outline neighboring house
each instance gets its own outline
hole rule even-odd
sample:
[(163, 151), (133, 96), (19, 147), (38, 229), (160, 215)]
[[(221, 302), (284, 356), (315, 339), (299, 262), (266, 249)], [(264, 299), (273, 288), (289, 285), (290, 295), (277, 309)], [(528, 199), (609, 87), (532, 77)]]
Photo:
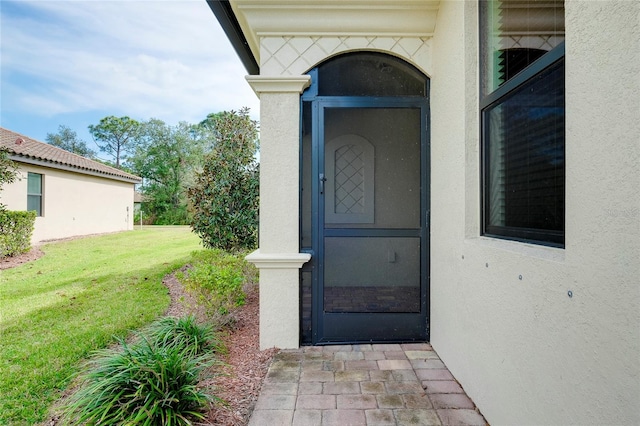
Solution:
[(18, 179), (13, 183), (4, 185), (0, 194), (0, 202), (4, 204), (11, 210), (35, 210), (37, 214), (32, 242), (83, 235), (129, 230), (133, 229), (134, 186), (141, 181), (139, 177), (33, 139), (0, 127), (0, 146), (6, 147), (10, 153), (9, 157), (18, 165)]
[(145, 201), (145, 198), (143, 194), (137, 191), (135, 191), (134, 196), (134, 212), (138, 213), (141, 209), (142, 211), (142, 206)]
[(248, 257), (260, 268), (260, 340), (262, 348), (358, 342), (429, 341), (491, 424), (640, 424), (640, 1), (520, 0), (353, 0), (331, 1), (289, 0), (208, 1), (248, 71), (247, 80), (261, 100), (260, 248)]

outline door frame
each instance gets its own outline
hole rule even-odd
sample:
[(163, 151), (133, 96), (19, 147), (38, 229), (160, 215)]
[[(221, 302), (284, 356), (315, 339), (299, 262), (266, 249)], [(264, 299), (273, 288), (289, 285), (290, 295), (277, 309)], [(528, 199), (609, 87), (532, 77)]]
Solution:
[[(315, 96), (304, 100), (311, 101), (312, 113), (311, 192), (313, 265), (312, 284), (312, 344), (316, 345), (356, 343), (361, 342), (392, 342), (427, 341), (429, 337), (430, 226), (430, 149), (429, 132), (430, 118), (428, 97), (406, 96), (371, 97), (347, 96)], [(327, 108), (417, 108), (421, 109), (420, 118), (420, 180), (421, 184), (420, 205), (420, 230), (404, 230), (404, 236), (420, 236), (420, 294), (421, 300), (419, 317), (414, 313), (390, 313), (401, 322), (407, 320), (415, 324), (412, 329), (420, 330), (404, 335), (396, 329), (379, 328), (380, 335), (386, 336), (395, 333), (390, 338), (335, 340), (325, 337), (325, 320), (329, 321), (319, 309), (323, 304), (324, 280), (324, 198), (320, 193), (320, 182), (318, 178), (324, 170), (324, 118), (323, 111)], [(379, 313), (351, 314), (348, 326), (354, 333), (359, 329), (374, 321)], [(384, 230), (376, 231), (368, 230), (367, 235), (378, 234), (383, 237)], [(334, 314), (337, 322), (341, 314)], [(340, 327), (348, 325), (341, 322)]]

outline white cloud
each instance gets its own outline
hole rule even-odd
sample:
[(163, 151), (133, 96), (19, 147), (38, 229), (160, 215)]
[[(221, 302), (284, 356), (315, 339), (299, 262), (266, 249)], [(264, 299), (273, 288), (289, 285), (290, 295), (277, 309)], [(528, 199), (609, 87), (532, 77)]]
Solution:
[(258, 101), (244, 79), (245, 71), (204, 0), (191, 1), (44, 1), (15, 3), (18, 8), (28, 12), (16, 14), (14, 10), (2, 11), (2, 108), (39, 114), (45, 117), (93, 110), (115, 115), (128, 115), (140, 119), (156, 117), (172, 123), (182, 120), (194, 122), (204, 118), (207, 113), (249, 106), (257, 118)]

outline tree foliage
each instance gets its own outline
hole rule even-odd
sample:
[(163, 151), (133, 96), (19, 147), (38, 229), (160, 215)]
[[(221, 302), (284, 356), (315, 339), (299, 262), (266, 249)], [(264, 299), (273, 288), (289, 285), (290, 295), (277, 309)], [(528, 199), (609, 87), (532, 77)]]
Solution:
[(116, 167), (120, 168), (121, 163), (134, 148), (140, 134), (141, 127), (141, 123), (127, 116), (122, 117), (108, 116), (101, 119), (99, 124), (87, 126), (100, 150), (112, 156), (114, 159)]
[[(109, 154), (113, 160), (93, 159), (143, 177), (143, 184), (138, 188), (144, 196), (142, 217), (150, 224), (191, 224), (194, 231), (200, 235), (206, 246), (229, 249), (254, 247), (257, 241), (258, 166), (255, 156), (258, 146), (258, 124), (250, 119), (249, 111), (246, 107), (238, 112), (231, 111), (210, 114), (199, 124), (181, 122), (174, 126), (156, 118), (140, 122), (127, 117), (109, 116), (102, 118), (98, 124), (89, 126), (89, 131), (102, 152)], [(57, 134), (47, 134), (47, 141), (51, 144), (81, 155), (92, 153), (70, 128), (60, 125)]]
[[(17, 176), (17, 167), (15, 163), (9, 158), (9, 152), (5, 147), (0, 147), (0, 192), (4, 184), (10, 183), (14, 182)], [(4, 210), (5, 206), (0, 202), (0, 210)]]
[(46, 142), (53, 146), (55, 146), (70, 152), (92, 159), (96, 157), (96, 152), (92, 150), (88, 147), (86, 142), (78, 138), (77, 133), (73, 130), (66, 126), (60, 125), (57, 133), (47, 133)]
[(4, 147), (0, 147), (0, 190), (5, 183), (10, 183), (14, 182), (17, 176), (17, 167), (14, 161), (9, 158), (9, 151)]
[(200, 124), (200, 130), (208, 135), (213, 142), (212, 150), (205, 158), (203, 169), (197, 176), (194, 186), (189, 189), (188, 194), (192, 216), (191, 227), (201, 238), (205, 247), (229, 250), (236, 250), (255, 247), (257, 243), (259, 174), (258, 164), (255, 157), (258, 147), (258, 130), (257, 123), (249, 118), (249, 109), (244, 108), (237, 112), (233, 111), (210, 114)]
[(202, 141), (196, 137), (194, 126), (183, 121), (176, 126), (171, 126), (158, 119), (152, 119), (141, 124), (139, 141), (133, 154), (126, 164), (134, 173), (144, 178), (144, 183), (141, 190), (145, 196), (145, 208), (147, 216), (156, 224), (188, 224), (187, 197), (186, 193), (187, 187), (193, 183), (195, 173), (201, 166), (204, 154)]

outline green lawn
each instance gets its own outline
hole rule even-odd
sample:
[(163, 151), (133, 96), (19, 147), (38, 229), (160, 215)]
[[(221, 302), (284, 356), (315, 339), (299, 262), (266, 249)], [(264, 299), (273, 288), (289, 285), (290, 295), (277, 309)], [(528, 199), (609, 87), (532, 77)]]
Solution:
[(192, 252), (200, 248), (200, 240), (186, 227), (148, 227), (140, 230), (48, 244), (40, 247), (46, 254), (38, 260), (12, 269), (0, 271), (0, 425), (31, 424), (43, 421), (49, 407), (66, 387), (84, 359), (94, 350), (108, 345), (115, 336), (125, 337), (130, 330), (146, 325), (162, 314), (169, 304), (167, 289), (161, 283), (163, 276), (188, 263)]

